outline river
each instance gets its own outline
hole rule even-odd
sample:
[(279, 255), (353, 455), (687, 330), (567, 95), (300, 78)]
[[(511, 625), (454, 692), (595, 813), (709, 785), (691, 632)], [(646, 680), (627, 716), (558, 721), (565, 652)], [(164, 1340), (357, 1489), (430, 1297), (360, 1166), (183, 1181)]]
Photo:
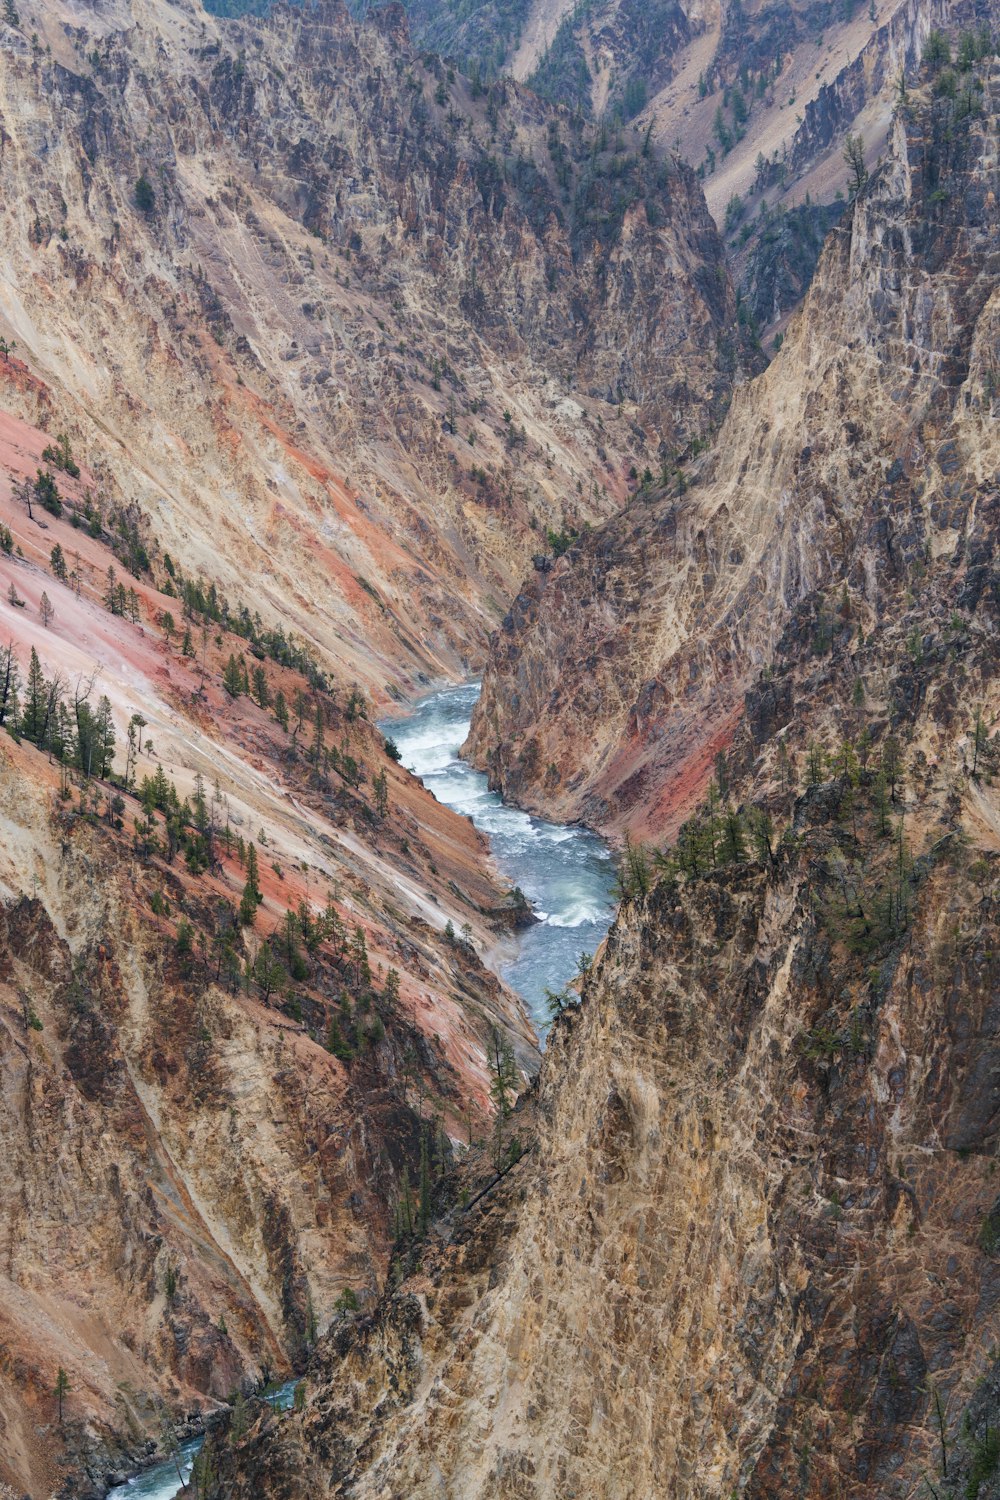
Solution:
[[(178, 1479), (178, 1466), (186, 1484), (190, 1476), (194, 1459), (205, 1439), (197, 1438), (180, 1446), (176, 1463), (172, 1460), (154, 1465), (124, 1484), (111, 1489), (105, 1500), (169, 1500), (174, 1500), (183, 1487)], [(293, 1402), (296, 1381), (292, 1380), (277, 1388), (268, 1399), (283, 1410), (289, 1410)]]
[[(576, 972), (581, 953), (592, 954), (607, 932), (615, 912), (615, 865), (610, 849), (600, 838), (584, 829), (550, 824), (504, 804), (488, 787), (486, 777), (459, 758), (458, 751), (467, 735), (480, 685), (468, 684), (438, 691), (419, 701), (406, 717), (384, 721), (380, 728), (398, 744), (403, 766), (415, 772), (440, 802), (469, 817), (488, 838), (495, 863), (500, 872), (530, 900), (540, 921), (516, 933), (516, 955), (502, 967), (502, 977), (521, 994), (541, 1035), (551, 1021), (545, 1001), (546, 989), (561, 990)], [(172, 1500), (181, 1491), (175, 1464), (159, 1463), (109, 1493), (108, 1500)], [(178, 1460), (186, 1482), (201, 1439), (182, 1445)], [(278, 1389), (274, 1398), (286, 1410), (293, 1402), (294, 1380)]]
[(402, 765), (416, 773), (439, 801), (469, 817), (488, 838), (495, 864), (501, 873), (529, 899), (541, 921), (518, 932), (516, 956), (502, 967), (502, 976), (522, 996), (539, 1031), (544, 1034), (551, 1019), (545, 1001), (546, 989), (560, 991), (576, 972), (581, 953), (592, 954), (606, 934), (615, 913), (616, 866), (610, 849), (599, 837), (583, 828), (550, 824), (507, 805), (488, 788), (486, 776), (458, 758), (480, 690), (478, 682), (440, 690), (420, 700), (406, 717), (384, 721), (380, 727), (399, 747)]

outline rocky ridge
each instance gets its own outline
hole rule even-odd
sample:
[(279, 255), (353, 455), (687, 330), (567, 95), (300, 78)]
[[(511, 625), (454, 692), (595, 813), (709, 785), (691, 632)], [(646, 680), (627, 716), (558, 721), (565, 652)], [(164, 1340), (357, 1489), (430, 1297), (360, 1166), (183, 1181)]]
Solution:
[(676, 827), (708, 778), (714, 753), (729, 737), (746, 682), (769, 661), (788, 614), (814, 589), (840, 577), (861, 591), (874, 618), (882, 618), (884, 590), (958, 546), (976, 480), (996, 470), (996, 66), (988, 64), (981, 107), (960, 119), (956, 100), (918, 98), (897, 118), (893, 154), (869, 182), (842, 226), (833, 231), (805, 304), (766, 375), (739, 392), (714, 451), (667, 489), (652, 488), (525, 586), (495, 639), (468, 747), (503, 792), (531, 808), (643, 836)]
[[(755, 681), (711, 795), (674, 849), (626, 865), (627, 899), (581, 999), (556, 1023), (536, 1089), (513, 1123), (527, 1150), (499, 1182), (482, 1162), (481, 1196), (459, 1189), (401, 1286), (368, 1315), (330, 1334), (309, 1371), (304, 1412), (213, 1445), (212, 1497), (442, 1495), (526, 1500), (556, 1493), (599, 1497), (850, 1496), (852, 1500), (912, 1496), (927, 1478), (938, 1495), (987, 1494), (996, 1469), (983, 1393), (995, 1379), (1000, 1293), (996, 1254), (997, 875), (1000, 868), (998, 619), (1000, 498), (994, 479), (972, 481), (956, 547), (928, 559), (919, 590), (897, 575), (876, 620), (857, 583), (813, 592), (786, 625), (769, 672)], [(816, 627), (826, 619), (830, 639), (816, 652)]]
[(412, 45), (398, 7), (356, 24), (341, 5), (276, 7), (266, 19), (226, 22), (157, 0), (88, 13), (26, 4), (0, 51), (6, 272), (0, 315), (43, 388), (8, 389), (17, 413), (102, 455), (101, 485), (111, 498), (140, 505), (165, 549), (236, 595), (255, 579), (253, 608), (292, 627), (384, 702), (428, 680), (461, 674), (481, 658), (488, 631), (549, 528), (559, 534), (611, 513), (661, 444), (683, 443), (721, 417), (744, 352), (718, 237), (692, 174), (629, 130), (601, 143), (510, 81), (483, 90)]

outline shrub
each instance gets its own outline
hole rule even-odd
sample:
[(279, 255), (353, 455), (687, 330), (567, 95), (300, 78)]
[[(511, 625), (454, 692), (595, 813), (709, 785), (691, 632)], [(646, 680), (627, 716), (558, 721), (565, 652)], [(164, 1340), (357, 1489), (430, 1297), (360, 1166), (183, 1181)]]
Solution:
[(153, 213), (155, 206), (155, 193), (144, 172), (135, 183), (134, 192), (134, 198), (137, 208), (144, 214), (148, 216)]

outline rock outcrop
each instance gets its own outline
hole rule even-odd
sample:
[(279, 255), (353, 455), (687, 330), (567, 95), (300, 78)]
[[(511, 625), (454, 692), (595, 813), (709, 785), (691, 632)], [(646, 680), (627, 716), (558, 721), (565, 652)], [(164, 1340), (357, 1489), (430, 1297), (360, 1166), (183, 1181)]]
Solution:
[(893, 153), (831, 236), (804, 307), (767, 374), (739, 391), (712, 454), (684, 480), (638, 496), (620, 516), (581, 539), (560, 561), (531, 577), (495, 637), (468, 748), (496, 785), (521, 805), (644, 837), (675, 829), (706, 782), (714, 755), (730, 736), (744, 687), (769, 662), (789, 612), (815, 589), (839, 578), (857, 590), (876, 619), (899, 577), (916, 584), (929, 559), (955, 551), (968, 518), (976, 480), (996, 469), (997, 216), (994, 135), (1000, 79), (987, 63), (985, 91), (966, 115), (959, 99), (922, 100), (897, 118)]
[(694, 176), (631, 129), (601, 139), (509, 81), (483, 89), (412, 46), (398, 6), (356, 23), (341, 4), (277, 6), (266, 19), (226, 22), (158, 0), (64, 16), (27, 0), (0, 53), (5, 264), (2, 331), (44, 386), (7, 391), (16, 412), (102, 457), (101, 491), (143, 510), (170, 555), (307, 639), (380, 698), (469, 670), (546, 530), (577, 527), (612, 513), (628, 489), (628, 469), (656, 462), (657, 445), (687, 441), (720, 417), (739, 366), (740, 341), (722, 249)]
[(726, 769), (725, 793), (705, 813), (702, 868), (682, 852), (658, 875), (641, 867), (581, 1003), (556, 1024), (535, 1093), (514, 1124), (532, 1148), (478, 1200), (466, 1187), (420, 1253), (418, 1269), (369, 1316), (331, 1335), (308, 1373), (305, 1412), (214, 1446), (218, 1494), (233, 1500), (311, 1496), (615, 1497), (848, 1496), (860, 1500), (912, 1495), (926, 1476), (939, 1494), (954, 1495), (989, 1438), (977, 1385), (993, 1368), (1000, 1317), (995, 1225), (999, 976), (995, 940), (1000, 862), (997, 530), (1000, 500), (995, 483), (978, 486), (954, 553), (930, 560), (919, 592), (897, 579), (889, 620), (856, 630), (865, 608), (835, 626), (828, 651), (813, 654), (816, 609), (839, 597), (815, 598), (784, 634), (772, 674), (754, 684)]
[[(703, 517), (679, 585), (656, 557), (682, 562), (669, 500), (654, 497), (547, 572), (517, 615), (532, 622), (513, 712), (528, 715), (544, 652), (559, 650), (577, 695), (597, 671), (621, 677), (691, 609), (658, 722), (663, 738), (680, 744), (677, 660), (684, 664), (691, 743), (716, 777), (669, 850), (629, 852), (622, 910), (581, 996), (556, 1023), (537, 1084), (508, 1127), (519, 1147), (466, 1163), (427, 1235), (399, 1237), (396, 1287), (372, 1310), (333, 1329), (308, 1370), (304, 1411), (212, 1443), (207, 1493), (224, 1499), (462, 1495), (463, 1500), (772, 1497), (894, 1497), (991, 1494), (999, 1462), (989, 1414), (1000, 1322), (996, 1160), (1000, 717), (1000, 506), (994, 376), (997, 348), (996, 75), (984, 81), (984, 113), (958, 122), (948, 106), (923, 100), (898, 127), (897, 150), (833, 241), (783, 357), (738, 402), (710, 471), (676, 509)], [(647, 732), (648, 786), (665, 785), (660, 828), (690, 809), (702, 776), (670, 797), (670, 758)], [(602, 689), (582, 704), (572, 743), (600, 742)], [(540, 736), (567, 695), (533, 700)], [(710, 737), (725, 728), (725, 754), (712, 758)], [(719, 698), (732, 712), (697, 722)], [(572, 595), (576, 569), (595, 593)]]

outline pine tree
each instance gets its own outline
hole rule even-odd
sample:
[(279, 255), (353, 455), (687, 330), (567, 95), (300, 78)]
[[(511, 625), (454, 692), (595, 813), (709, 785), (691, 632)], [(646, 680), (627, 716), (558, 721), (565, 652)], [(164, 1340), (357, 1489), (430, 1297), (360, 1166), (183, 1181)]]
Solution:
[(849, 196), (852, 201), (862, 191), (868, 180), (868, 173), (865, 163), (865, 143), (862, 135), (848, 133), (843, 152), (843, 160), (851, 175), (849, 181)]
[(512, 1110), (517, 1084), (517, 1070), (513, 1047), (494, 1027), (491, 1036), (489, 1060), (491, 1072), (490, 1098), (494, 1108), (493, 1149), (493, 1166), (499, 1173), (507, 1162), (504, 1147), (504, 1128)]
[(293, 702), (294, 710), (296, 717), (296, 724), (292, 734), (294, 740), (300, 732), (308, 710), (308, 699), (299, 686), (296, 690)]
[(252, 840), (247, 847), (247, 883), (251, 890), (257, 903), (262, 904), (263, 896), (259, 886), (259, 870), (257, 849), (255, 844)]
[(101, 779), (105, 779), (110, 775), (115, 751), (115, 733), (110, 702), (106, 696), (102, 696), (99, 700), (96, 718), (96, 736), (97, 758), (95, 765), (96, 775)]
[(71, 1389), (71, 1384), (67, 1372), (63, 1367), (59, 1365), (53, 1392), (58, 1402), (58, 1417), (60, 1428), (63, 1424), (63, 1407), (64, 1399)]
[(267, 676), (263, 666), (258, 664), (253, 667), (252, 676), (252, 686), (251, 695), (262, 709), (266, 710), (272, 701), (268, 685)]
[(287, 732), (289, 724), (289, 716), (287, 704), (283, 691), (279, 689), (275, 697), (274, 704), (274, 716), (280, 727)]
[(257, 910), (263, 899), (258, 882), (259, 872), (256, 845), (250, 841), (246, 853), (247, 878), (241, 898), (239, 910), (239, 920), (242, 926), (253, 926)]
[(376, 814), (381, 818), (385, 818), (389, 808), (388, 785), (386, 772), (383, 766), (375, 777), (372, 783)]
[(281, 968), (273, 952), (270, 941), (266, 940), (260, 945), (254, 965), (254, 977), (260, 990), (263, 1001), (268, 1004), (272, 994), (280, 989), (282, 974)]
[(36, 650), (32, 647), (30, 653), (29, 667), (23, 707), (19, 726), (21, 734), (40, 748), (44, 748), (44, 732), (46, 720), (47, 686)]
[(398, 971), (391, 966), (386, 975), (381, 998), (386, 1009), (391, 1012), (398, 1008), (400, 999), (400, 977)]
[(351, 959), (354, 965), (356, 988), (370, 982), (371, 976), (364, 929), (358, 924), (355, 928), (351, 944)]
[(892, 801), (897, 802), (897, 790), (901, 789), (903, 776), (902, 752), (898, 739), (890, 734), (885, 740), (882, 748), (881, 763)]
[(243, 676), (239, 662), (235, 655), (231, 653), (224, 667), (223, 674), (223, 685), (226, 692), (234, 700), (240, 696), (243, 690)]
[(54, 576), (61, 581), (67, 581), (67, 569), (64, 554), (60, 544), (56, 543), (53, 547), (50, 554), (50, 565)]
[(822, 748), (814, 741), (809, 741), (807, 753), (807, 786), (818, 786), (823, 782), (824, 758)]
[(112, 614), (116, 615), (120, 613), (119, 586), (116, 571), (113, 565), (109, 565), (106, 576), (106, 587), (103, 599), (105, 606)]
[(12, 642), (8, 642), (8, 646), (0, 648), (0, 726), (8, 725), (9, 728), (17, 724), (18, 713), (19, 669)]
[(720, 853), (724, 863), (739, 863), (746, 859), (745, 842), (739, 813), (732, 809), (727, 809), (723, 821)]

